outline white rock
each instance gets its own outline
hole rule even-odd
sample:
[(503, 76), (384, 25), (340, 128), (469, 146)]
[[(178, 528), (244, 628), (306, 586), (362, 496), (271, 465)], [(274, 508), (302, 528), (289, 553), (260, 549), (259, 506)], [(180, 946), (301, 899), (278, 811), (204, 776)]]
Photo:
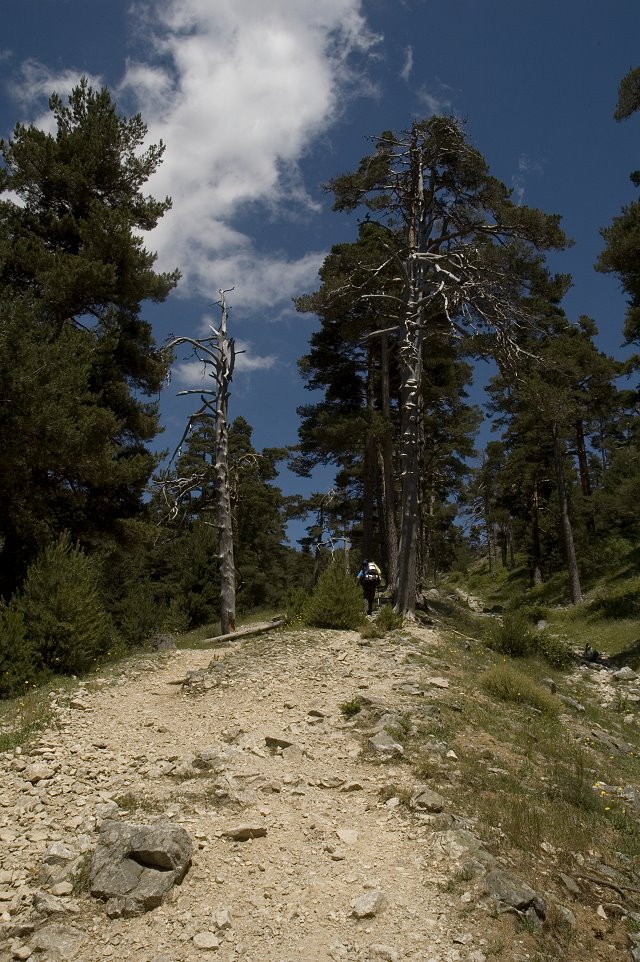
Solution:
[(204, 931), (206, 932), (200, 932), (193, 936), (192, 941), (196, 947), (204, 951), (214, 951), (218, 949), (221, 943), (219, 938), (212, 932)]

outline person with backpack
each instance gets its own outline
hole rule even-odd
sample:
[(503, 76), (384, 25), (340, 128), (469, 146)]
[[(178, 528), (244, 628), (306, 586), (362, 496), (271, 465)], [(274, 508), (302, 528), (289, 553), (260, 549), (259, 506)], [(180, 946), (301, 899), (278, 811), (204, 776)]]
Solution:
[(372, 615), (376, 592), (381, 583), (382, 578), (382, 574), (380, 569), (375, 562), (371, 561), (365, 559), (359, 572), (357, 578), (361, 585), (367, 605), (367, 611), (368, 615)]

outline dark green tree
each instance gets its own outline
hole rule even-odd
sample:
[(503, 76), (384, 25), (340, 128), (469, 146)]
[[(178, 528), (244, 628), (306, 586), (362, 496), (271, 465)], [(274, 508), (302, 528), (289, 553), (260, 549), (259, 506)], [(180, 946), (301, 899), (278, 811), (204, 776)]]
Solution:
[(390, 236), (385, 259), (378, 264), (381, 271), (392, 264), (399, 282), (394, 290), (377, 292), (387, 300), (389, 317), (394, 319), (397, 334), (400, 381), (400, 415), (401, 514), (396, 610), (411, 617), (414, 611), (417, 583), (417, 549), (420, 485), (420, 397), (424, 376), (424, 343), (438, 331), (451, 338), (462, 332), (465, 336), (480, 331), (492, 333), (497, 348), (508, 350), (514, 325), (527, 320), (526, 295), (532, 271), (540, 264), (542, 251), (567, 245), (557, 217), (512, 203), (508, 188), (491, 176), (482, 155), (467, 143), (461, 124), (453, 118), (436, 116), (413, 123), (410, 129), (397, 134), (388, 130), (375, 140), (375, 152), (363, 158), (357, 171), (337, 177), (328, 185), (335, 197), (334, 210), (353, 210), (363, 207)]
[[(624, 291), (628, 296), (628, 307), (625, 321), (624, 332), (627, 342), (640, 344), (640, 201), (634, 200), (623, 208), (621, 213), (613, 219), (611, 226), (602, 229), (601, 234), (606, 244), (596, 264), (596, 269), (605, 273), (614, 273), (619, 277)], [(621, 81), (619, 86), (617, 106), (613, 117), (619, 122), (624, 120), (640, 109), (640, 66), (630, 71)], [(636, 170), (629, 176), (635, 187), (640, 187), (640, 170)]]
[(156, 349), (150, 325), (139, 316), (144, 300), (163, 301), (179, 277), (154, 271), (155, 254), (146, 250), (140, 232), (152, 229), (171, 204), (144, 195), (142, 188), (161, 162), (163, 144), (142, 149), (146, 128), (140, 116), (121, 118), (106, 88), (96, 92), (83, 79), (65, 103), (56, 93), (49, 99), (55, 133), (18, 123), (10, 140), (0, 142), (0, 404), (6, 417), (0, 418), (0, 440), (7, 457), (0, 487), (1, 589), (6, 595), (15, 588), (40, 547), (63, 529), (87, 546), (103, 546), (118, 539), (121, 522), (143, 512), (142, 496), (155, 462), (146, 445), (160, 430), (155, 397), (166, 373), (166, 358)]

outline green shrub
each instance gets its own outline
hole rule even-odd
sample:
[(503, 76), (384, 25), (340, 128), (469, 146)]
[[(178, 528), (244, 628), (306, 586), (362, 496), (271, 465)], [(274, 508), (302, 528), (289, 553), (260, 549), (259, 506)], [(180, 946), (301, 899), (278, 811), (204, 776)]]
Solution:
[(79, 546), (72, 546), (69, 534), (63, 534), (56, 543), (46, 548), (29, 569), (21, 592), (15, 602), (16, 610), (22, 615), (28, 637), (41, 667), (62, 674), (72, 674), (84, 672), (108, 651), (112, 638), (112, 626), (103, 606), (98, 587), (98, 576), (93, 564), (84, 554)]
[(524, 609), (506, 613), (501, 623), (497, 623), (490, 628), (485, 638), (486, 645), (496, 652), (515, 658), (524, 658), (535, 655), (542, 658), (555, 668), (567, 668), (572, 660), (572, 652), (566, 641), (544, 631), (539, 631), (532, 626), (532, 609)]
[(486, 645), (496, 652), (514, 657), (526, 657), (533, 653), (536, 647), (536, 632), (526, 615), (521, 611), (507, 612), (501, 622), (497, 621), (489, 630), (486, 637)]
[(545, 714), (558, 715), (561, 709), (561, 703), (548, 691), (536, 683), (526, 674), (506, 663), (494, 667), (485, 672), (481, 678), (482, 687), (493, 696), (503, 701), (528, 705)]
[(286, 603), (286, 621), (293, 624), (302, 622), (305, 608), (309, 601), (309, 593), (302, 588), (298, 587), (289, 590), (287, 594)]
[(571, 648), (566, 640), (542, 630), (539, 634), (536, 640), (536, 653), (554, 668), (563, 669), (570, 667), (574, 659), (573, 653)]
[(340, 703), (338, 707), (342, 713), (347, 719), (351, 718), (357, 714), (362, 710), (363, 703), (357, 696), (351, 700), (347, 702)]
[(4, 605), (0, 606), (0, 698), (7, 698), (19, 692), (24, 691), (26, 685), (35, 677), (36, 669), (33, 646), (27, 637), (24, 619), (21, 613), (12, 605)]
[(402, 628), (403, 624), (403, 616), (395, 612), (390, 605), (384, 605), (378, 612), (374, 620), (376, 627), (385, 632)]
[(362, 592), (354, 577), (337, 564), (332, 564), (321, 574), (314, 592), (304, 606), (303, 615), (304, 622), (309, 626), (339, 629), (356, 629), (364, 621)]

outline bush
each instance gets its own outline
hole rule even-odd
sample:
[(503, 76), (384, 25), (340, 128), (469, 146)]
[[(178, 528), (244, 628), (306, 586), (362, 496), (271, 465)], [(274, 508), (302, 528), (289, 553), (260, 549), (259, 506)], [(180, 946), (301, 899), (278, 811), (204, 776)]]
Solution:
[(27, 638), (24, 619), (20, 612), (16, 611), (14, 605), (0, 605), (0, 698), (7, 698), (19, 692), (24, 691), (25, 686), (35, 677), (36, 671), (33, 646)]
[(402, 628), (403, 624), (403, 616), (395, 612), (390, 605), (386, 605), (380, 608), (374, 620), (376, 627), (385, 632)]
[(303, 620), (304, 610), (309, 601), (309, 594), (304, 589), (297, 587), (289, 590), (286, 600), (286, 618), (287, 622), (292, 624), (299, 623)]
[(304, 622), (309, 626), (340, 629), (356, 629), (364, 621), (362, 592), (354, 577), (337, 564), (332, 564), (321, 574), (314, 592), (304, 606), (303, 615)]
[(62, 674), (72, 674), (84, 672), (108, 651), (112, 638), (112, 626), (99, 594), (97, 573), (91, 561), (84, 554), (79, 546), (72, 546), (69, 534), (63, 534), (56, 544), (49, 546), (29, 568), (22, 591), (15, 601), (15, 607), (22, 617), (30, 643), (40, 667)]
[(559, 669), (568, 668), (573, 662), (574, 658), (572, 650), (566, 640), (545, 631), (539, 633), (536, 645), (536, 653), (540, 655), (545, 661), (553, 667)]
[(506, 613), (501, 623), (492, 626), (485, 639), (486, 646), (497, 652), (516, 658), (523, 658), (534, 655), (542, 658), (555, 668), (567, 668), (572, 660), (572, 652), (566, 641), (546, 632), (535, 629), (531, 623), (533, 617), (538, 614), (538, 610), (525, 608), (517, 611)]
[(561, 703), (549, 692), (533, 681), (529, 676), (507, 664), (503, 664), (488, 670), (481, 678), (482, 687), (495, 697), (503, 701), (528, 705), (545, 714), (556, 715), (560, 713)]
[(536, 647), (536, 633), (529, 620), (522, 611), (508, 612), (502, 620), (491, 627), (486, 638), (486, 645), (496, 652), (514, 657), (526, 657), (533, 653)]

